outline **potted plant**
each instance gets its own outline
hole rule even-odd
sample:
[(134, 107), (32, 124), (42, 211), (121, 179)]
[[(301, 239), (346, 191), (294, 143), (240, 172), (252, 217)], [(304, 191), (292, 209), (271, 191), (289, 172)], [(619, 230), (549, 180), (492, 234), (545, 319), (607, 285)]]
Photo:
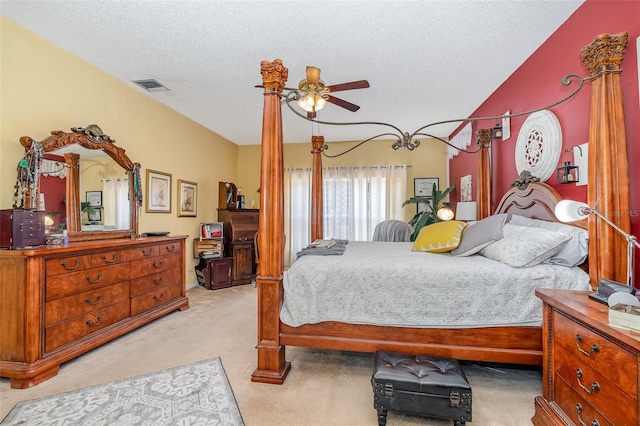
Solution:
[(440, 221), (437, 215), (438, 210), (443, 203), (443, 199), (453, 190), (455, 189), (455, 184), (453, 184), (443, 192), (436, 189), (436, 184), (434, 183), (431, 197), (413, 197), (407, 200), (403, 203), (403, 207), (409, 204), (413, 204), (424, 203), (426, 207), (423, 211), (418, 211), (408, 223), (413, 227), (414, 231), (411, 237), (411, 241), (415, 241), (420, 231), (423, 227)]

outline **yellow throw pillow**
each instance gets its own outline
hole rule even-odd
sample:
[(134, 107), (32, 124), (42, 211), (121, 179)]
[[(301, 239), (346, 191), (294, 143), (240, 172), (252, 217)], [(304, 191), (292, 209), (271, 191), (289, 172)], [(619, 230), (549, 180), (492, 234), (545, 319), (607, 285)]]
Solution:
[(419, 234), (414, 243), (412, 250), (416, 251), (440, 253), (452, 251), (458, 247), (462, 239), (463, 230), (469, 225), (465, 222), (452, 220), (453, 221), (445, 221), (432, 224), (421, 229)]

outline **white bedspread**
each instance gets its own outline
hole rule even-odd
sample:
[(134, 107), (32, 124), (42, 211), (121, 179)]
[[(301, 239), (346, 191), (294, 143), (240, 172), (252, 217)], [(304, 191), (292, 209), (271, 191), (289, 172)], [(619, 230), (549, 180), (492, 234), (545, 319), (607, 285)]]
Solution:
[(348, 242), (345, 254), (335, 256), (302, 256), (284, 274), (284, 298), (280, 320), (291, 326), (328, 321), (362, 324), (393, 325), (409, 327), (463, 327), (540, 325), (542, 320), (542, 303), (534, 294), (535, 288), (552, 288), (591, 291), (588, 274), (580, 269), (547, 264), (526, 268), (515, 268), (479, 255), (464, 257), (411, 251), (412, 243), (388, 242)]

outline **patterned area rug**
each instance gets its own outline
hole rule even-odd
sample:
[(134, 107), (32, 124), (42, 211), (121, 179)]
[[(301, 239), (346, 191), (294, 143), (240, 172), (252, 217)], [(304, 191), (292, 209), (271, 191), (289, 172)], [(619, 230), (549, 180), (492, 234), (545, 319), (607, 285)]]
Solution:
[(0, 425), (83, 425), (107, 426), (122, 425), (146, 426), (151, 425), (244, 425), (243, 421), (225, 371), (219, 358), (213, 358), (208, 360), (145, 375), (94, 386), (65, 393), (18, 403)]

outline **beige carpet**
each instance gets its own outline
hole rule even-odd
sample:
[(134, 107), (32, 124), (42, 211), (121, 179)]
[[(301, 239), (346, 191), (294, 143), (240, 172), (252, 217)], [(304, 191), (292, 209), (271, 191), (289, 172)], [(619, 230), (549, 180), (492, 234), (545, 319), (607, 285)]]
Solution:
[[(253, 383), (249, 379), (256, 365), (256, 289), (252, 284), (239, 287), (210, 291), (198, 287), (188, 290), (191, 309), (171, 314), (69, 362), (62, 365), (58, 375), (31, 389), (19, 390), (10, 389), (9, 379), (0, 378), (0, 419), (5, 417), (17, 402), (170, 368), (214, 357), (221, 358), (246, 425), (378, 425), (370, 380), (372, 372), (372, 354), (315, 350), (302, 348), (287, 347), (287, 359), (292, 362), (292, 370), (283, 386)], [(473, 390), (473, 422), (468, 424), (487, 426), (517, 426), (529, 424), (534, 411), (534, 396), (541, 394), (541, 374), (539, 370), (497, 367), (473, 364), (462, 364)], [(434, 420), (389, 412), (387, 425), (452, 425), (451, 421)]]

